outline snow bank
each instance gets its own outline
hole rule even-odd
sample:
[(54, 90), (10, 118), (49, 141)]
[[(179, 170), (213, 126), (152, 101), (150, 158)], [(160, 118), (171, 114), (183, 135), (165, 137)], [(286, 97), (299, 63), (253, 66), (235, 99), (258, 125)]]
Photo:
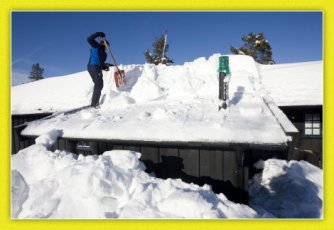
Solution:
[[(15, 218), (88, 219), (113, 218), (138, 218), (142, 219), (151, 218), (187, 218), (191, 219), (204, 218), (255, 218), (259, 216), (254, 210), (247, 206), (231, 202), (222, 194), (214, 194), (209, 186), (200, 186), (185, 183), (178, 179), (170, 179), (164, 180), (155, 178), (144, 172), (145, 167), (139, 160), (141, 153), (121, 150), (107, 152), (99, 156), (87, 156), (77, 155), (62, 151), (49, 152), (46, 145), (42, 141), (21, 151), (12, 157), (12, 217)], [(55, 139), (54, 131), (39, 138), (40, 139)]]
[(261, 210), (268, 212), (279, 218), (322, 218), (323, 188), (323, 172), (318, 168), (305, 161), (292, 161), (288, 162), (283, 160), (279, 160), (269, 159), (262, 164), (259, 168), (263, 168), (263, 172), (254, 176), (249, 189), (250, 199), (250, 205), (261, 213)]
[[(238, 204), (228, 200), (224, 194), (215, 194), (208, 185), (200, 186), (183, 182), (179, 179), (170, 179), (162, 180), (145, 173), (145, 167), (140, 160), (140, 153), (131, 151), (120, 150), (108, 151), (102, 155), (84, 156), (58, 150), (53, 152), (47, 150), (48, 144), (44, 142), (39, 142), (34, 145), (22, 150), (11, 158), (12, 168), (12, 218), (27, 219), (43, 218), (58, 219), (85, 219), (126, 218), (151, 219), (155, 218), (176, 219), (197, 219), (230, 218), (236, 219), (251, 218), (318, 218), (322, 216), (322, 170), (304, 162), (273, 160), (262, 161), (263, 173), (254, 177), (250, 188), (251, 206)], [(48, 140), (55, 140), (57, 131), (53, 131), (38, 138)]]

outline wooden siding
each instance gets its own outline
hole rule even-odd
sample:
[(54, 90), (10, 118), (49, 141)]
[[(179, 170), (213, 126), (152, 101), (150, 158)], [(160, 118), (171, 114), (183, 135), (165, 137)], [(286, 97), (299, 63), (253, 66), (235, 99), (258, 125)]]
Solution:
[(43, 118), (50, 115), (50, 113), (46, 113), (44, 114), (28, 114), (16, 115), (12, 115), (11, 120), (11, 128), (12, 126), (11, 133), (11, 153), (14, 154), (18, 152), (19, 150), (27, 147), (33, 144), (34, 144), (34, 139), (29, 138), (25, 138), (20, 135), (20, 133), (23, 129), (26, 126), (23, 126), (24, 123)]
[[(152, 173), (159, 178), (179, 178), (188, 183), (194, 183), (200, 185), (209, 184), (215, 193), (224, 193), (229, 200), (241, 203), (248, 203), (248, 180), (255, 172), (253, 165), (257, 160), (267, 158), (276, 155), (271, 152), (279, 153), (280, 157), (284, 157), (288, 146), (270, 146), (260, 145), (238, 144), (189, 143), (187, 142), (150, 142), (125, 140), (95, 140), (68, 138), (58, 138), (57, 142), (52, 146), (51, 151), (58, 149), (86, 155), (91, 154), (101, 154), (109, 150), (128, 150), (140, 152), (142, 154), (140, 159), (145, 165), (147, 173)], [(22, 137), (20, 133), (24, 126), (17, 126), (25, 122), (42, 118), (50, 114), (36, 116), (30, 116), (25, 118), (13, 116), (12, 118), (16, 126), (12, 129), (12, 133), (15, 137), (12, 141), (12, 154), (33, 144), (36, 137)], [(16, 121), (20, 118), (20, 122)]]
[(320, 114), (320, 120), (322, 128), (323, 126), (323, 113), (322, 106), (285, 106), (279, 108), (283, 111), (296, 127), (300, 132), (294, 138), (294, 144), (296, 148), (292, 151), (288, 157), (289, 160), (293, 159), (294, 160), (305, 160), (317, 166), (322, 168), (323, 160), (323, 135), (315, 136), (308, 136), (304, 135), (305, 118), (305, 114)]

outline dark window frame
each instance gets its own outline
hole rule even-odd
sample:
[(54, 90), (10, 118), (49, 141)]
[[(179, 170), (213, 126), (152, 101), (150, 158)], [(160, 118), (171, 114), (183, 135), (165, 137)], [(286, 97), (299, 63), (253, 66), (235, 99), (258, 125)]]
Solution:
[[(304, 116), (304, 124), (303, 128), (304, 128), (303, 132), (303, 136), (308, 137), (322, 137), (322, 123), (321, 114), (317, 113), (305, 113)], [(307, 129), (309, 131), (311, 131), (311, 133), (306, 133)], [(315, 133), (318, 129), (319, 133)], [(307, 124), (309, 124), (309, 127), (307, 127)]]

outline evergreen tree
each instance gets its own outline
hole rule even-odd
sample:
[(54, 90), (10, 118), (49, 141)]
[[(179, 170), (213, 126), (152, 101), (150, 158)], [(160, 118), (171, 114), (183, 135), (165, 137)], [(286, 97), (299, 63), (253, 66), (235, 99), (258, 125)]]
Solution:
[(147, 63), (152, 63), (156, 65), (160, 64), (161, 63), (167, 65), (174, 63), (173, 60), (167, 57), (166, 54), (167, 53), (169, 49), (169, 45), (167, 44), (166, 43), (164, 54), (164, 58), (163, 56), (162, 58), (165, 39), (164, 35), (162, 35), (154, 41), (152, 45), (153, 47), (153, 54), (147, 49), (144, 54), (146, 59)]
[(238, 49), (232, 46), (231, 47), (230, 49), (232, 53), (237, 54), (248, 55), (253, 57), (256, 62), (263, 64), (275, 64), (275, 62), (272, 58), (272, 49), (269, 43), (265, 38), (263, 33), (256, 34), (250, 33), (249, 34), (242, 37), (242, 41), (244, 42), (244, 45)]
[(37, 63), (32, 65), (32, 71), (30, 72), (30, 76), (27, 78), (29, 78), (33, 81), (38, 81), (36, 80), (44, 79), (43, 75), (42, 77), (44, 70), (44, 68), (41, 68), (39, 64), (40, 63)]

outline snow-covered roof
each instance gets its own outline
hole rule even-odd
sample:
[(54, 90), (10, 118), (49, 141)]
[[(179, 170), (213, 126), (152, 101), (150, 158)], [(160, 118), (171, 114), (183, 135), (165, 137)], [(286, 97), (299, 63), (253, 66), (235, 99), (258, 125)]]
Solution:
[[(200, 58), (182, 65), (169, 66), (161, 65), (156, 66), (151, 64), (119, 66), (125, 70), (128, 81), (127, 86), (119, 90), (115, 86), (113, 78), (113, 71), (104, 72), (104, 86), (101, 99), (101, 109), (85, 109), (76, 113), (62, 114), (51, 119), (30, 123), (22, 133), (26, 135), (39, 135), (54, 129), (62, 130), (65, 137), (120, 140), (198, 142), (227, 143), (277, 144), (286, 144), (289, 139), (285, 132), (292, 132), (297, 131), (293, 126), (289, 126), (289, 122), (276, 106), (271, 94), (263, 82), (268, 83), (268, 72), (275, 67), (265, 67), (255, 63), (253, 59), (247, 56), (235, 55), (230, 55), (230, 65), (231, 73), (229, 93), (230, 100), (228, 109), (218, 111), (219, 102), (218, 97), (218, 81), (217, 74), (219, 54), (215, 54), (208, 58)], [(12, 114), (62, 111), (90, 104), (93, 85), (88, 73), (84, 72), (61, 77), (50, 78), (28, 84), (12, 87)]]
[(269, 95), (273, 98), (276, 104), (280, 106), (304, 106), (323, 105), (323, 61), (315, 61), (311, 62), (297, 63), (290, 64), (268, 65), (258, 65), (264, 88), (269, 91)]

